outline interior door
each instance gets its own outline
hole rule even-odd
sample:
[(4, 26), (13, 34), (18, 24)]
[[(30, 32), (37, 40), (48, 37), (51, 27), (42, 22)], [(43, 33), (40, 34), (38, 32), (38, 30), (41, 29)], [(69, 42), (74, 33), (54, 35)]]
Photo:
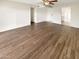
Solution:
[(62, 18), (61, 16), (62, 20), (61, 18), (61, 24), (65, 25), (69, 25), (71, 20), (71, 7), (63, 7), (62, 10)]

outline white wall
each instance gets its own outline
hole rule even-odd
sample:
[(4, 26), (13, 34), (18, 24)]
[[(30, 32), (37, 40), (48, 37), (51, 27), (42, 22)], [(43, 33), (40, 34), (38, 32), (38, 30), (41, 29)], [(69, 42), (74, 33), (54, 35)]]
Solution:
[(42, 22), (47, 20), (47, 15), (48, 17), (47, 12), (47, 8), (43, 7), (44, 8), (35, 8), (35, 22), (37, 23)]
[(61, 24), (61, 8), (66, 7), (71, 7), (71, 20), (69, 26), (70, 26), (74, 27), (79, 28), (79, 3), (77, 2), (78, 3), (67, 4), (63, 4), (60, 6), (55, 7), (48, 9), (48, 17), (47, 21), (54, 23)]
[(57, 6), (56, 6), (52, 8), (48, 8), (48, 17), (47, 21), (54, 23), (61, 24), (61, 7)]
[(30, 25), (30, 8), (28, 7), (24, 4), (12, 2), (6, 1), (0, 1), (0, 32), (12, 29), (24, 26), (29, 25)]
[[(0, 1), (0, 32), (12, 29), (24, 26), (30, 25), (30, 6), (26, 6), (28, 5), (20, 3), (15, 2), (17, 3), (13, 2), (5, 1)], [(61, 7), (64, 7), (68, 6), (69, 8), (69, 5), (72, 9), (71, 10), (71, 19), (70, 26), (79, 28), (79, 15), (78, 17), (79, 13), (79, 4), (78, 3), (76, 4), (71, 4), (63, 5), (60, 7), (61, 6), (57, 6), (52, 8), (35, 8), (35, 21), (36, 23), (40, 22), (47, 21), (54, 23), (61, 24)]]
[(72, 10), (71, 11), (71, 18), (72, 16), (71, 22), (71, 26), (79, 28), (79, 4), (75, 4), (71, 5)]
[(62, 5), (62, 7), (70, 7), (71, 9), (71, 18), (69, 26), (70, 26), (74, 27), (79, 28), (79, 2), (75, 3), (69, 4), (67, 4)]

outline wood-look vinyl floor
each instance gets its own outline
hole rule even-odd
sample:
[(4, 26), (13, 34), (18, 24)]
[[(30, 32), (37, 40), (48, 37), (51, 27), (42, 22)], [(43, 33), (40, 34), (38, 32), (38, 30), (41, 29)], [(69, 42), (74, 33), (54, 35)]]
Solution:
[(42, 22), (42, 23), (35, 24), (31, 26), (24, 27), (15, 29), (0, 33), (0, 59), (79, 59), (79, 29), (74, 28), (66, 26), (54, 24), (46, 22)]

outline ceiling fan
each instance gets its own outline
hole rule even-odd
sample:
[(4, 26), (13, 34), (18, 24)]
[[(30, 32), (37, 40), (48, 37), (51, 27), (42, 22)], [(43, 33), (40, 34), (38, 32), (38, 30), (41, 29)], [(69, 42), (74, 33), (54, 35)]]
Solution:
[(56, 1), (57, 3), (57, 0), (42, 0), (42, 3), (38, 5), (40, 6), (38, 7), (52, 7), (53, 6)]

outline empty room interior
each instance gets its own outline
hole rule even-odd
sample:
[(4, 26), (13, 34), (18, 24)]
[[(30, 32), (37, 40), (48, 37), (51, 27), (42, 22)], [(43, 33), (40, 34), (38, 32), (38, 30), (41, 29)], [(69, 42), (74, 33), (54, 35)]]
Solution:
[(79, 0), (0, 0), (0, 59), (79, 59)]

